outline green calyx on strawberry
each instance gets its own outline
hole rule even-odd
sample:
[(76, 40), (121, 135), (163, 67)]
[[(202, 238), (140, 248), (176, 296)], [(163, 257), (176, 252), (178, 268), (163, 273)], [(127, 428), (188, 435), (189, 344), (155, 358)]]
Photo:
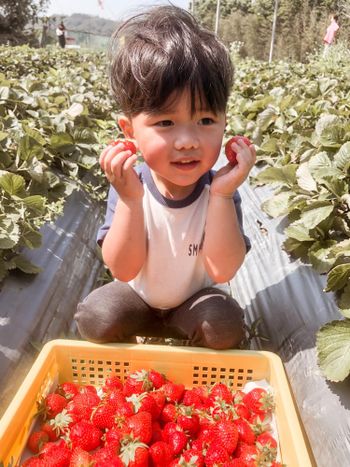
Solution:
[(228, 140), (225, 145), (225, 154), (230, 164), (235, 165), (237, 164), (237, 155), (236, 151), (233, 150), (232, 145), (233, 143), (237, 143), (238, 141), (242, 141), (248, 146), (252, 145), (251, 141), (246, 137), (240, 135), (236, 135)]
[(122, 150), (125, 151), (131, 151), (132, 154), (135, 154), (137, 151), (135, 144), (132, 141), (128, 140), (119, 139), (108, 143), (112, 146), (117, 146), (115, 145), (121, 144), (123, 145)]

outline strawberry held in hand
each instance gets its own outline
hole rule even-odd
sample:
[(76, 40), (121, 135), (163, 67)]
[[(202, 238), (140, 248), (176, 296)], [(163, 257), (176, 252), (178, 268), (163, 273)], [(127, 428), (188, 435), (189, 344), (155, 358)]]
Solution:
[(122, 150), (125, 151), (131, 151), (132, 154), (135, 154), (137, 151), (135, 144), (131, 141), (129, 140), (125, 140), (120, 139), (110, 142), (111, 147), (112, 146), (115, 146), (119, 144), (123, 144), (123, 146)]
[(236, 143), (241, 140), (242, 141), (248, 146), (252, 145), (251, 141), (246, 137), (244, 136), (237, 135), (229, 139), (225, 145), (225, 153), (228, 160), (233, 166), (237, 163), (236, 158), (237, 158), (237, 154), (233, 149), (231, 144)]

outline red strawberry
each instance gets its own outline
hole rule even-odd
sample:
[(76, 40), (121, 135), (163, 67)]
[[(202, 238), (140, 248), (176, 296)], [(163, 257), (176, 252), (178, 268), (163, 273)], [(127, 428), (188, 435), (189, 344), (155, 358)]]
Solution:
[(220, 420), (214, 425), (211, 431), (213, 437), (212, 442), (215, 444), (220, 444), (224, 447), (230, 455), (236, 448), (238, 440), (238, 430), (234, 422), (230, 420)]
[(274, 407), (273, 395), (262, 388), (255, 388), (250, 391), (243, 397), (243, 401), (246, 406), (253, 412), (257, 414), (261, 414), (263, 415), (271, 412)]
[(258, 454), (258, 450), (255, 445), (248, 445), (244, 443), (240, 443), (239, 448), (240, 449), (237, 449), (235, 454), (237, 455), (240, 460), (244, 462), (247, 466), (259, 465), (261, 465), (257, 463), (259, 452)]
[(85, 420), (83, 420), (71, 426), (70, 433), (70, 439), (73, 448), (80, 447), (86, 451), (90, 451), (100, 446), (101, 444), (102, 431), (90, 422)]
[(247, 467), (247, 464), (242, 460), (238, 458), (236, 458), (228, 461), (223, 464), (222, 463), (222, 467)]
[(40, 426), (40, 430), (46, 432), (48, 436), (50, 441), (55, 441), (57, 440), (59, 436), (60, 430), (56, 428), (55, 427), (51, 422), (45, 422)]
[(133, 405), (135, 413), (142, 412), (149, 412), (151, 415), (153, 420), (157, 420), (160, 415), (161, 411), (157, 404), (155, 400), (150, 393), (146, 392), (138, 395), (133, 395), (127, 398), (127, 401)]
[(142, 443), (149, 443), (152, 437), (152, 418), (150, 413), (146, 412), (141, 412), (132, 416), (126, 420), (126, 425), (129, 431), (133, 433), (135, 439), (139, 440)]
[(114, 427), (106, 431), (105, 435), (104, 436), (105, 441), (105, 445), (111, 444), (115, 445), (117, 443), (121, 444), (120, 443), (120, 442), (123, 436), (123, 432), (118, 428), (115, 425)]
[(77, 384), (70, 382), (64, 382), (58, 386), (57, 392), (61, 395), (63, 396), (67, 399), (71, 399), (79, 392), (79, 388)]
[(123, 446), (121, 452), (120, 456), (124, 464), (129, 467), (149, 467), (149, 461), (148, 446), (143, 443), (135, 441), (136, 442), (131, 442)]
[(156, 390), (149, 393), (150, 395), (155, 401), (161, 413), (164, 407), (166, 399), (164, 392), (160, 390)]
[(236, 416), (243, 419), (249, 419), (250, 415), (250, 411), (244, 404), (238, 403), (240, 404), (236, 404), (233, 406), (234, 418)]
[(163, 392), (164, 391), (166, 398), (169, 402), (179, 402), (181, 399), (185, 389), (185, 386), (181, 383), (177, 384), (167, 381), (169, 382), (165, 383), (162, 387)]
[(201, 398), (199, 394), (192, 389), (186, 389), (183, 395), (183, 398), (182, 403), (187, 406), (192, 406), (196, 408), (198, 408), (202, 407), (203, 403)]
[(91, 420), (93, 424), (97, 427), (101, 429), (111, 429), (114, 425), (116, 409), (112, 405), (103, 403), (96, 407), (93, 411), (91, 416)]
[(191, 409), (190, 408), (190, 412), (187, 412), (179, 414), (177, 420), (178, 425), (187, 433), (188, 433), (190, 437), (195, 438), (200, 428), (199, 417), (196, 413), (192, 413)]
[(203, 454), (199, 451), (191, 448), (186, 450), (182, 452), (180, 459), (179, 465), (183, 466), (187, 465), (195, 467), (203, 467), (204, 465), (204, 458)]
[(178, 413), (178, 409), (177, 408), (174, 404), (170, 403), (166, 403), (163, 408), (161, 415), (161, 420), (166, 423), (168, 422), (172, 422), (177, 420)]
[(53, 418), (65, 408), (67, 404), (67, 402), (66, 398), (59, 394), (55, 393), (51, 393), (46, 396), (46, 397), (43, 402), (44, 411), (46, 416), (49, 418)]
[(122, 390), (123, 386), (123, 384), (119, 376), (115, 375), (111, 375), (107, 377), (104, 384), (103, 389), (106, 392), (112, 390)]
[(39, 453), (44, 445), (49, 441), (49, 437), (47, 433), (45, 431), (41, 430), (39, 431), (34, 431), (29, 437), (27, 442), (27, 446), (30, 451), (35, 454)]
[(65, 467), (69, 466), (72, 452), (68, 447), (62, 444), (57, 445), (52, 447), (49, 452), (44, 454), (45, 455), (40, 454), (40, 456), (44, 462), (44, 467)]
[(264, 454), (266, 459), (270, 461), (274, 461), (276, 459), (277, 455), (277, 442), (273, 436), (269, 433), (268, 432), (264, 432), (257, 437), (256, 441), (256, 445), (259, 450), (260, 451)]
[(109, 143), (110, 145), (115, 146), (121, 143), (122, 144), (123, 144), (122, 150), (125, 151), (129, 150), (130, 152), (131, 150), (132, 154), (135, 154), (137, 150), (136, 149), (135, 145), (132, 141), (119, 139)]
[(152, 382), (148, 378), (148, 372), (145, 370), (140, 370), (132, 373), (128, 375), (124, 383), (123, 391), (126, 396), (130, 396), (134, 394), (140, 394), (143, 392), (151, 390), (153, 386)]
[(168, 467), (173, 457), (172, 450), (170, 446), (164, 441), (159, 441), (152, 444), (149, 449), (149, 454), (151, 462), (153, 467)]
[(277, 442), (271, 433), (265, 432), (264, 432), (257, 437), (256, 441), (262, 446), (269, 445), (274, 448), (277, 448)]
[(232, 143), (237, 143), (237, 141), (242, 140), (248, 147), (252, 144), (249, 139), (243, 136), (237, 135), (229, 139), (225, 145), (225, 153), (228, 160), (232, 165), (234, 165), (238, 162), (236, 160), (237, 154), (231, 147)]
[(93, 459), (90, 453), (84, 450), (80, 447), (77, 447), (73, 450), (70, 462), (69, 467), (91, 467), (93, 464)]
[(170, 433), (168, 437), (168, 443), (170, 446), (174, 455), (178, 455), (182, 452), (186, 445), (188, 440), (186, 435), (184, 431), (180, 429), (179, 429)]
[(247, 444), (254, 444), (255, 440), (255, 435), (253, 430), (247, 421), (243, 419), (238, 419), (234, 421), (234, 422), (237, 428), (239, 436), (239, 440)]
[(208, 467), (212, 467), (223, 464), (229, 460), (229, 455), (225, 447), (215, 442), (213, 442), (208, 448), (205, 455), (205, 465)]
[(232, 403), (233, 397), (231, 392), (227, 385), (221, 382), (217, 383), (211, 388), (209, 397), (212, 399), (221, 401), (225, 401), (227, 403)]
[(99, 449), (92, 454), (93, 459), (94, 463), (94, 467), (97, 465), (101, 466), (104, 465), (107, 467), (114, 465), (120, 466), (124, 465), (118, 455), (120, 451), (120, 446), (119, 442), (116, 443), (112, 443)]
[(93, 410), (101, 401), (97, 394), (89, 390), (85, 390), (85, 391), (74, 396), (72, 400), (67, 404), (67, 412), (76, 420), (83, 420), (81, 419), (89, 420), (91, 416)]
[(152, 383), (154, 388), (157, 389), (161, 388), (165, 383), (166, 381), (166, 379), (164, 375), (160, 373), (155, 370), (151, 369), (150, 371), (149, 369), (148, 376), (149, 379)]

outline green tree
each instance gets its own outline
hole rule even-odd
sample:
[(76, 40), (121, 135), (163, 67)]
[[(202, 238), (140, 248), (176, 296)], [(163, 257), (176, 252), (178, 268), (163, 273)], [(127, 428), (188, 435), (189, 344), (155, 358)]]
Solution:
[(39, 14), (45, 10), (49, 0), (1, 0), (0, 5), (0, 44), (2, 43), (19, 44), (28, 42), (33, 44), (35, 38), (34, 33), (34, 28), (38, 21)]
[[(330, 12), (339, 14), (341, 28), (338, 36), (341, 41), (350, 41), (350, 8), (348, 0), (279, 0), (276, 33), (273, 58), (305, 61), (309, 54), (322, 47), (322, 40), (329, 22)], [(220, 37), (228, 44), (232, 42), (238, 42), (242, 44), (241, 51), (241, 56), (250, 56), (260, 59), (267, 60), (269, 56), (273, 16), (275, 0), (221, 0), (219, 31)], [(214, 30), (217, 0), (198, 0), (195, 4), (194, 12), (198, 19), (208, 27)]]

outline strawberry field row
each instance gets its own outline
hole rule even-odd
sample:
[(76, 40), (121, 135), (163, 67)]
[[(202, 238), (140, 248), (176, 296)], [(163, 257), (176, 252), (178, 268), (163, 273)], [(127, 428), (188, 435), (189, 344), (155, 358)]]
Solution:
[(270, 185), (274, 196), (263, 203), (262, 208), (271, 217), (286, 217), (288, 226), (284, 229), (285, 236), (284, 249), (294, 257), (312, 265), (319, 274), (327, 274), (326, 292), (333, 292), (339, 308), (345, 319), (325, 325), (318, 334), (317, 341), (320, 364), (328, 378), (335, 381), (343, 380), (350, 373), (350, 357), (346, 349), (350, 342), (350, 132), (349, 116), (350, 112), (348, 77), (350, 69), (350, 60), (340, 61), (335, 65), (320, 58), (307, 64), (290, 64), (281, 62), (272, 64), (250, 61), (241, 62), (237, 67), (235, 86), (230, 102), (228, 126), (230, 133), (248, 134), (258, 148), (258, 160), (259, 174), (250, 180), (255, 186)]

